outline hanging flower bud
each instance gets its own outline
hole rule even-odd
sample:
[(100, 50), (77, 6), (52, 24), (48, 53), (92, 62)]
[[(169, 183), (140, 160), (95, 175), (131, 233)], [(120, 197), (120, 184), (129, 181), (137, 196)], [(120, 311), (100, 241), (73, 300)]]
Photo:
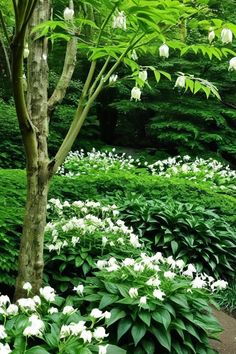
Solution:
[(133, 87), (131, 91), (131, 100), (134, 99), (135, 101), (139, 101), (141, 100), (140, 96), (141, 98), (141, 90), (137, 87)]
[(215, 33), (213, 30), (209, 32), (208, 37), (209, 43), (213, 43), (212, 42), (215, 38)]
[(65, 21), (69, 21), (73, 20), (74, 14), (74, 10), (69, 8), (70, 7), (66, 7), (63, 14), (64, 18)]
[(185, 87), (186, 79), (187, 78), (183, 75), (182, 75), (178, 77), (175, 83), (175, 86), (173, 87), (183, 88)]
[(169, 48), (165, 43), (161, 45), (159, 49), (159, 53), (160, 57), (168, 58), (169, 56)]
[(147, 71), (145, 70), (139, 72), (139, 77), (142, 81), (146, 81), (148, 76)]
[(229, 62), (229, 71), (233, 71), (236, 70), (236, 57), (233, 57)]
[(119, 10), (117, 16), (113, 16), (113, 23), (112, 27), (115, 28), (119, 28), (125, 30), (126, 30), (126, 17), (124, 11), (120, 11), (119, 13)]
[(131, 54), (131, 59), (135, 61), (139, 59), (138, 58), (137, 54), (135, 50), (133, 50)]
[(29, 54), (29, 52), (30, 52), (28, 47), (28, 43), (26, 43), (24, 49), (23, 55), (25, 59), (28, 58)]
[(229, 29), (224, 28), (221, 32), (221, 37), (222, 41), (224, 44), (231, 43), (233, 39), (233, 34), (231, 30)]
[(116, 82), (118, 78), (118, 75), (116, 74), (112, 74), (109, 79), (109, 84), (112, 84)]

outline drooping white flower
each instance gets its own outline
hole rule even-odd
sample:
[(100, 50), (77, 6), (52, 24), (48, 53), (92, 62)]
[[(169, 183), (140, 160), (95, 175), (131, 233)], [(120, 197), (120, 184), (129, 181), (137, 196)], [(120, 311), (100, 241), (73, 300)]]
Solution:
[(167, 278), (172, 279), (177, 275), (175, 273), (170, 271), (166, 271), (165, 273), (164, 271), (164, 277)]
[(54, 307), (50, 307), (48, 310), (48, 313), (51, 314), (58, 313), (58, 309)]
[(77, 310), (72, 306), (68, 305), (64, 307), (62, 312), (64, 313), (62, 314), (68, 315), (66, 314), (71, 314)]
[(33, 298), (33, 299), (36, 304), (36, 305), (40, 305), (41, 304), (41, 300), (39, 296), (37, 295), (36, 294)]
[(135, 261), (133, 258), (125, 258), (122, 262), (123, 265), (125, 266), (129, 266), (134, 265)]
[(23, 289), (29, 291), (32, 289), (32, 285), (28, 282), (27, 282), (23, 284)]
[(7, 315), (14, 315), (18, 314), (18, 312), (19, 310), (17, 305), (15, 304), (10, 304), (6, 310)]
[(74, 14), (74, 10), (69, 8), (70, 7), (66, 7), (63, 13), (64, 19), (65, 21), (69, 21), (73, 20)]
[(132, 88), (131, 93), (131, 101), (133, 98), (136, 102), (141, 100), (141, 92), (140, 88), (139, 88), (135, 86), (135, 87)]
[(95, 339), (100, 340), (101, 340), (108, 336), (108, 335), (110, 335), (105, 332), (105, 328), (103, 327), (97, 327), (94, 332), (93, 335)]
[(226, 28), (224, 28), (221, 32), (221, 38), (223, 43), (225, 44), (232, 43), (233, 38), (233, 34), (231, 30)]
[(181, 260), (177, 260), (176, 262), (176, 266), (181, 270), (184, 268), (185, 264), (185, 262), (184, 261), (180, 259)]
[(0, 343), (0, 353), (3, 354), (8, 354), (12, 353), (12, 351), (9, 345), (7, 344)]
[(131, 59), (135, 61), (139, 59), (138, 58), (137, 54), (135, 50), (133, 50), (131, 54)]
[(44, 323), (37, 315), (33, 314), (29, 319), (30, 325), (25, 328), (23, 332), (23, 335), (26, 336), (41, 336), (45, 326)]
[(98, 260), (96, 266), (97, 264), (97, 268), (101, 270), (102, 269), (106, 267), (107, 265), (107, 261), (103, 260)]
[(103, 317), (106, 319), (110, 319), (111, 317), (111, 312), (107, 311), (106, 310), (103, 314)]
[(125, 30), (126, 30), (126, 16), (124, 12), (125, 11), (121, 11), (119, 12), (118, 10), (118, 14), (115, 16), (113, 16), (113, 24), (112, 26), (115, 30), (115, 28), (119, 28)]
[(4, 326), (2, 325), (0, 325), (0, 339), (5, 339), (7, 336), (7, 334)]
[(222, 290), (226, 288), (228, 286), (228, 282), (223, 280), (219, 280), (215, 281), (215, 282), (211, 284), (211, 289), (214, 291), (216, 289)]
[(91, 317), (98, 319), (98, 318), (102, 318), (103, 316), (103, 312), (97, 308), (96, 308), (92, 309), (92, 310), (90, 314)]
[(34, 300), (30, 298), (22, 298), (18, 300), (18, 304), (22, 309), (34, 311), (36, 310), (36, 304)]
[(84, 330), (86, 330), (85, 321), (80, 321), (77, 323), (72, 323), (69, 325), (71, 334), (75, 336), (77, 336)]
[(215, 38), (215, 33), (213, 30), (209, 32), (208, 37), (209, 43), (213, 43), (212, 42)]
[(138, 289), (136, 288), (130, 288), (128, 292), (130, 297), (133, 298), (138, 297)]
[(89, 330), (83, 330), (80, 335), (80, 338), (83, 339), (84, 343), (89, 342), (89, 344), (92, 340), (92, 332)]
[(159, 53), (160, 57), (168, 58), (169, 56), (169, 49), (168, 44), (167, 46), (164, 42), (159, 48)]
[(116, 74), (112, 74), (109, 79), (109, 84), (112, 84), (116, 82), (118, 78), (118, 75)]
[(196, 278), (192, 280), (192, 282), (191, 283), (193, 288), (202, 288), (206, 286), (207, 285), (206, 281), (202, 279), (198, 276), (196, 276)]
[(0, 308), (2, 306), (6, 306), (7, 303), (10, 303), (10, 300), (8, 296), (6, 295), (1, 295), (0, 298)]
[(146, 304), (147, 302), (147, 297), (146, 296), (142, 296), (139, 301), (140, 305)]
[(59, 337), (62, 338), (68, 337), (71, 333), (70, 326), (68, 325), (62, 325), (60, 332), (60, 333)]
[(153, 296), (158, 299), (162, 301), (164, 296), (165, 296), (165, 293), (159, 289), (155, 289), (153, 292)]
[(229, 64), (229, 71), (231, 71), (236, 70), (236, 57), (232, 57), (234, 58), (230, 59)]
[(185, 88), (186, 78), (184, 75), (182, 75), (178, 77), (175, 83), (175, 87), (184, 88)]
[(78, 295), (82, 295), (84, 291), (84, 285), (83, 284), (79, 284), (78, 286), (73, 288), (74, 292), (75, 290)]
[(49, 302), (53, 302), (55, 299), (55, 295), (56, 297), (55, 291), (52, 287), (48, 286), (43, 287), (45, 288), (40, 288), (40, 294), (45, 300)]
[(148, 74), (146, 70), (141, 71), (139, 73), (139, 77), (142, 81), (146, 81), (148, 76)]
[(98, 347), (99, 351), (98, 354), (107, 354), (107, 350), (108, 344), (106, 345), (99, 345)]

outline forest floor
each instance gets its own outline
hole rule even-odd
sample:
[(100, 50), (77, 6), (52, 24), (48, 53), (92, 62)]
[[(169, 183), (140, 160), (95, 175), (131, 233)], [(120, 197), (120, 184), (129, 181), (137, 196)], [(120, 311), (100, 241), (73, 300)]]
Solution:
[(224, 312), (223, 311), (213, 310), (213, 312), (216, 318), (217, 318), (224, 330), (220, 336), (220, 342), (216, 341), (212, 341), (212, 347), (217, 350), (218, 350), (220, 354), (236, 354), (236, 319), (228, 315)]

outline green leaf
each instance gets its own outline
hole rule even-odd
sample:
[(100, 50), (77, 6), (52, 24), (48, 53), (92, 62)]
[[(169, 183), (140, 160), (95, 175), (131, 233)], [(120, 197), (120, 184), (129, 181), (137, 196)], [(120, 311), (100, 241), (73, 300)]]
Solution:
[(132, 327), (131, 332), (134, 342), (135, 346), (137, 346), (137, 345), (142, 338), (143, 338), (146, 333), (147, 329), (146, 325), (143, 323), (137, 323)]
[(173, 254), (174, 255), (175, 255), (178, 249), (178, 243), (177, 242), (173, 240), (172, 242), (171, 240), (171, 247)]
[(151, 316), (150, 312), (146, 311), (140, 311), (138, 314), (139, 318), (149, 327), (151, 322)]
[(171, 337), (170, 332), (165, 330), (165, 328), (163, 328), (160, 326), (157, 328), (153, 327), (152, 326), (151, 331), (157, 339), (161, 345), (165, 348), (170, 352), (171, 350)]
[(167, 330), (171, 322), (171, 317), (169, 312), (165, 309), (159, 309), (151, 314), (154, 320), (160, 323), (162, 323), (166, 330)]
[(131, 328), (133, 322), (129, 319), (127, 318), (123, 318), (125, 319), (121, 319), (118, 325), (117, 332), (117, 341), (119, 341), (122, 336)]
[(43, 348), (39, 346), (35, 346), (33, 347), (32, 347), (28, 350), (25, 351), (25, 354), (51, 354), (48, 351)]
[(111, 311), (111, 316), (109, 320), (107, 321), (107, 325), (108, 327), (112, 324), (119, 320), (120, 319), (125, 317), (126, 315), (125, 311), (122, 310), (118, 308), (113, 308)]
[(102, 298), (99, 305), (99, 308), (102, 309), (108, 306), (109, 305), (110, 305), (117, 301), (120, 298), (116, 295), (112, 294), (104, 294)]
[(155, 352), (155, 346), (153, 342), (154, 341), (149, 340), (151, 339), (145, 340), (147, 339), (143, 339), (142, 342), (142, 346), (146, 353), (147, 354), (154, 354)]
[(111, 345), (109, 344), (107, 348), (107, 354), (125, 354), (127, 353), (126, 350), (123, 349), (117, 346), (113, 345)]

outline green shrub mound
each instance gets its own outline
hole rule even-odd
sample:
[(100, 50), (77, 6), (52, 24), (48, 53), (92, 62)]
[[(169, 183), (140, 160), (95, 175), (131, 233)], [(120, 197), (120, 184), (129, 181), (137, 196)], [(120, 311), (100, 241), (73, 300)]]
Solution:
[(162, 251), (166, 257), (173, 254), (175, 258), (180, 258), (188, 262), (194, 263), (197, 269), (218, 278), (232, 279), (234, 277), (236, 265), (236, 228), (231, 227), (224, 219), (217, 214), (213, 210), (187, 203), (183, 204), (174, 200), (168, 200), (164, 201), (156, 200), (150, 200), (134, 194), (123, 198), (117, 199), (116, 203), (120, 207), (122, 219), (139, 234), (150, 241), (153, 251)]

